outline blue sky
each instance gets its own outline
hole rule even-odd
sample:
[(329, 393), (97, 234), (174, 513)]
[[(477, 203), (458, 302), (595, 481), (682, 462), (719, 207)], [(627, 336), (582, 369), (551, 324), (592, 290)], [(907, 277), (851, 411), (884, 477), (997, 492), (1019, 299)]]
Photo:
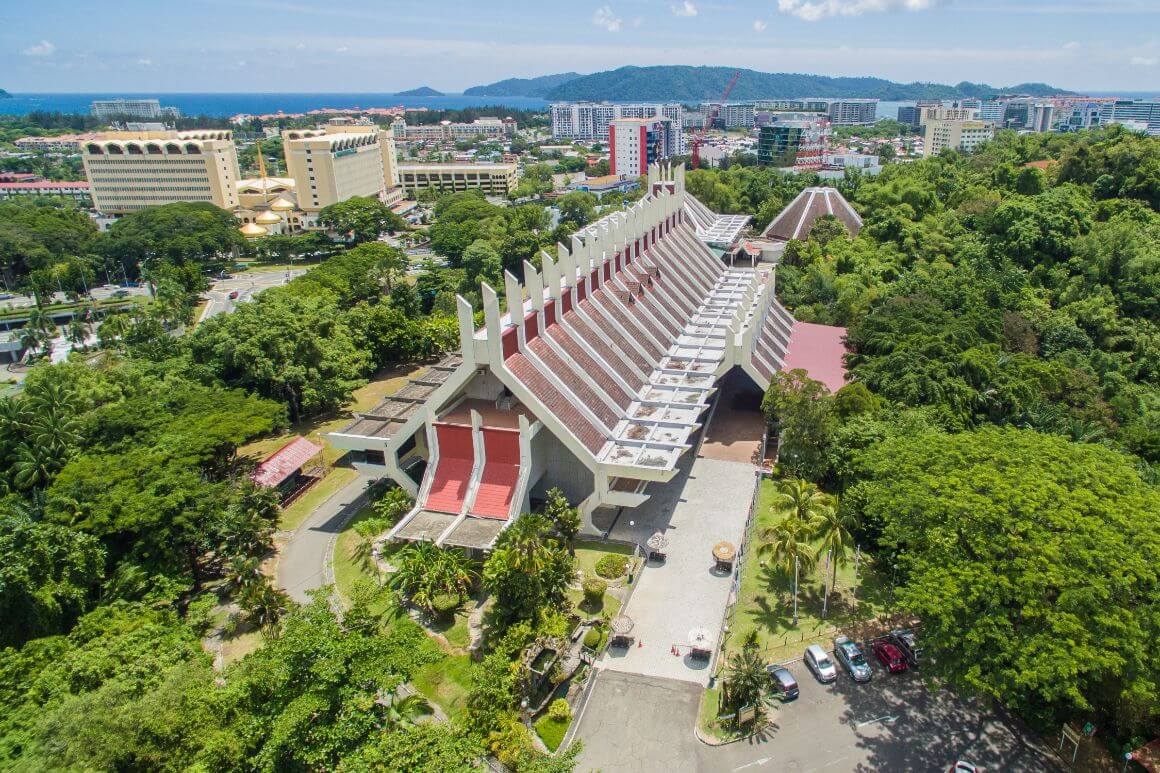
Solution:
[(736, 65), (766, 71), (879, 76), (901, 81), (983, 81), (997, 86), (1035, 80), (1077, 90), (1154, 90), (1160, 88), (1160, 0), (654, 0), (432, 0), (428, 2), (385, 0), (108, 0), (3, 0), (0, 4), (0, 87), (13, 91), (152, 91), (387, 92), (424, 85), (451, 92), (510, 76), (530, 76), (566, 71), (590, 72), (630, 64)]

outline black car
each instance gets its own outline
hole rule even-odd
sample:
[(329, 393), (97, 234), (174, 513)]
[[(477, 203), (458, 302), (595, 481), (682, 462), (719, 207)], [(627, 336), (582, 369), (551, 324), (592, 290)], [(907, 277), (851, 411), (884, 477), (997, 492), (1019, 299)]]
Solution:
[(783, 701), (795, 700), (799, 695), (799, 687), (791, 672), (785, 667), (774, 665), (768, 665), (766, 669), (771, 681), (771, 692)]
[(911, 668), (919, 666), (922, 655), (922, 649), (919, 647), (916, 635), (911, 631), (904, 629), (897, 629), (890, 632), (889, 639), (902, 653)]

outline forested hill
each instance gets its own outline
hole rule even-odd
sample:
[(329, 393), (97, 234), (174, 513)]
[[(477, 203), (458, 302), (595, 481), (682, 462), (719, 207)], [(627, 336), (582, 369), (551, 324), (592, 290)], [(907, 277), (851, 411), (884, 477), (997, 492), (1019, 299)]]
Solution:
[(0, 89), (0, 99), (11, 98), (12, 98), (12, 95), (5, 90), (4, 89)]
[(394, 96), (428, 97), (433, 96), (443, 96), (443, 93), (436, 90), (428, 86), (423, 86), (409, 90), (398, 92)]
[(569, 72), (542, 76), (534, 78), (510, 78), (490, 84), (468, 88), (463, 93), (467, 95), (512, 97), (510, 96), (538, 97), (542, 98), (551, 90), (561, 85), (584, 76), (574, 72)]
[[(632, 66), (572, 78), (544, 91), (539, 91), (537, 84), (544, 79), (516, 79), (466, 90), (467, 94), (538, 96), (554, 100), (674, 100), (696, 101), (719, 98), (736, 69), (727, 67), (658, 66), (648, 67)], [(1046, 84), (1036, 83), (1002, 87), (965, 82), (954, 85), (923, 83), (902, 84), (875, 77), (835, 77), (789, 73), (767, 73), (741, 69), (741, 74), (730, 96), (734, 100), (805, 97), (856, 98), (876, 98), (885, 100), (946, 99), (989, 96), (1001, 93), (1013, 93), (1041, 96), (1072, 93)], [(489, 90), (501, 86), (506, 90), (502, 94)]]

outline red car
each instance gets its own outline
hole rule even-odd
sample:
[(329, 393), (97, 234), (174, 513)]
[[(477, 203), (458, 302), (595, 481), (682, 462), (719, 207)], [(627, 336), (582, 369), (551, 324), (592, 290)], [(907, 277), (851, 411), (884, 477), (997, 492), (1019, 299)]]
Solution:
[(233, 290), (235, 291), (231, 291), (228, 295), (229, 300), (236, 300), (239, 296), (239, 291), (237, 290)]
[(907, 661), (897, 646), (888, 642), (880, 641), (873, 644), (872, 651), (881, 664), (887, 668), (890, 673), (898, 673), (905, 672), (908, 667)]

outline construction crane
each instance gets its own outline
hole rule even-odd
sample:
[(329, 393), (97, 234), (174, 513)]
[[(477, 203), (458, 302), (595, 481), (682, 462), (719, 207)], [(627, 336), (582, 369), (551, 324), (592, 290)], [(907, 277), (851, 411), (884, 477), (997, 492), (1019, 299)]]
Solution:
[(741, 75), (741, 71), (737, 69), (722, 93), (720, 101), (712, 105), (710, 109), (706, 114), (700, 132), (695, 132), (691, 140), (692, 144), (691, 164), (693, 169), (699, 168), (700, 162), (700, 149), (705, 140), (705, 133), (715, 122), (722, 106), (726, 101)]

